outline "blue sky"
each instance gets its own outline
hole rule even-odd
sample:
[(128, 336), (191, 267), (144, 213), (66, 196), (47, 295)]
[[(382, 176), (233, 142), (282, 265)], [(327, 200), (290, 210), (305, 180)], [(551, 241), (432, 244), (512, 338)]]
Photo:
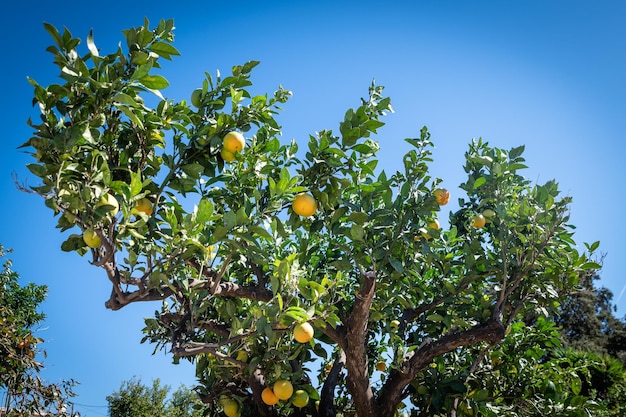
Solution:
[(626, 314), (625, 276), (619, 260), (626, 251), (623, 211), (626, 99), (626, 3), (618, 0), (423, 1), (369, 2), (215, 2), (208, 0), (200, 2), (132, 2), (88, 6), (83, 2), (21, 2), (0, 17), (4, 33), (1, 72), (5, 93), (0, 105), (5, 118), (0, 161), (0, 217), (6, 220), (0, 230), (0, 242), (13, 250), (14, 268), (24, 280), (49, 285), (49, 296), (43, 308), (48, 318), (38, 335), (44, 338), (48, 355), (44, 377), (52, 381), (72, 377), (79, 381), (76, 402), (83, 416), (107, 415), (105, 397), (120, 387), (121, 382), (137, 375), (147, 382), (157, 377), (174, 388), (195, 383), (191, 366), (174, 366), (162, 352), (152, 357), (152, 346), (139, 344), (144, 317), (152, 315), (157, 305), (132, 305), (114, 313), (103, 308), (110, 290), (103, 272), (89, 265), (87, 259), (59, 250), (64, 237), (54, 228), (55, 220), (40, 198), (17, 191), (10, 176), (15, 171), (21, 180), (35, 181), (23, 166), (31, 160), (15, 148), (31, 137), (26, 118), (37, 115), (31, 107), (32, 90), (26, 75), (45, 85), (56, 81), (57, 71), (45, 49), (51, 42), (41, 23), (68, 27), (73, 35), (84, 39), (93, 27), (96, 45), (105, 52), (115, 50), (125, 28), (142, 25), (145, 16), (153, 23), (164, 17), (176, 20), (176, 46), (183, 55), (164, 66), (162, 73), (172, 84), (163, 94), (175, 100), (188, 99), (191, 91), (201, 85), (205, 71), (226, 73), (234, 65), (253, 59), (262, 61), (252, 75), (255, 93), (271, 92), (280, 84), (295, 93), (280, 117), (284, 137), (305, 143), (310, 133), (324, 129), (336, 129), (347, 108), (356, 106), (374, 78), (391, 97), (395, 112), (387, 117), (379, 135), (381, 166), (390, 172), (400, 165), (400, 155), (409, 148), (402, 139), (418, 136), (421, 126), (428, 126), (436, 146), (432, 174), (442, 178), (455, 199), (463, 174), (463, 155), (471, 139), (481, 137), (502, 149), (526, 144), (527, 177), (540, 183), (555, 178), (565, 194), (572, 195), (571, 221), (578, 228), (575, 237), (578, 243), (600, 240), (604, 266), (600, 283), (613, 291), (620, 318)]

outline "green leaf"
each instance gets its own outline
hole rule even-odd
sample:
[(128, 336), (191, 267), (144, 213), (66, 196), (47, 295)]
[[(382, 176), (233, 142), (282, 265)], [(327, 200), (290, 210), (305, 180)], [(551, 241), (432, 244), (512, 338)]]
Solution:
[(149, 75), (144, 77), (139, 80), (144, 86), (148, 88), (157, 90), (165, 88), (169, 86), (169, 82), (162, 76), (158, 75)]
[(366, 213), (362, 212), (355, 212), (351, 213), (348, 219), (348, 220), (357, 224), (361, 225), (367, 221), (369, 217), (370, 216)]
[(121, 111), (134, 123), (139, 127), (143, 129), (143, 123), (141, 119), (129, 108), (123, 105), (119, 106), (116, 107)]
[(47, 173), (46, 167), (35, 163), (30, 163), (32, 164), (27, 164), (27, 167), (31, 173), (41, 178), (45, 177)]
[(357, 224), (353, 224), (350, 230), (351, 238), (356, 241), (362, 241), (364, 237), (364, 232), (363, 227)]
[(142, 188), (141, 173), (137, 172), (131, 172), (130, 174), (131, 178), (130, 187), (131, 197), (135, 197), (136, 196), (141, 192)]
[(225, 213), (223, 217), (224, 221), (224, 227), (228, 230), (232, 230), (237, 224), (237, 218), (236, 213), (232, 211), (229, 211)]
[(176, 48), (170, 44), (163, 42), (154, 42), (149, 48), (149, 50), (166, 59), (171, 60), (172, 55), (179, 56), (180, 52)]
[(202, 198), (199, 203), (196, 209), (196, 222), (200, 224), (204, 224), (213, 218), (214, 208), (212, 201), (206, 198)]
[(397, 272), (402, 273), (404, 272), (404, 269), (402, 263), (398, 260), (392, 257), (389, 257), (389, 261), (391, 265)]
[(57, 29), (52, 25), (48, 23), (43, 23), (44, 27), (54, 40), (57, 45), (61, 48), (63, 48), (63, 42), (61, 37)]
[(436, 313), (434, 313), (427, 316), (428, 320), (435, 322), (442, 322), (444, 319), (445, 318), (441, 315)]
[(473, 188), (476, 189), (485, 184), (486, 182), (486, 178), (484, 177), (478, 177), (480, 178), (476, 179), (473, 185)]
[(509, 152), (509, 158), (511, 159), (515, 159), (522, 155), (525, 149), (525, 146), (524, 145), (514, 148), (512, 148)]

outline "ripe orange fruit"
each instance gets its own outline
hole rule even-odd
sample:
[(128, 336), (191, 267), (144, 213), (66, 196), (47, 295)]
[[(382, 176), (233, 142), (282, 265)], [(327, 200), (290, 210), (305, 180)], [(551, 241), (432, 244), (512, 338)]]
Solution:
[(376, 369), (379, 371), (385, 371), (387, 368), (387, 366), (385, 362), (383, 361), (378, 361), (376, 365)]
[(294, 406), (299, 408), (303, 408), (304, 407), (308, 404), (309, 400), (309, 396), (307, 392), (304, 390), (300, 389), (296, 391), (295, 392), (291, 401)]
[(266, 387), (262, 392), (261, 396), (264, 403), (271, 406), (277, 404), (279, 400), (277, 396), (275, 394), (270, 387)]
[(481, 214), (477, 214), (471, 217), (471, 226), (477, 228), (481, 228), (485, 226), (486, 222), (486, 221), (485, 217)]
[(149, 199), (144, 197), (137, 201), (137, 202), (134, 208), (138, 211), (144, 213), (148, 216), (152, 215), (153, 211), (153, 207), (152, 203)]
[(223, 148), (220, 153), (223, 160), (227, 162), (231, 162), (237, 159), (234, 152), (231, 152), (224, 148)]
[(292, 395), (294, 390), (292, 385), (290, 381), (286, 380), (280, 380), (275, 382), (273, 389), (274, 394), (281, 400), (288, 400)]
[(241, 151), (245, 146), (245, 140), (242, 134), (238, 132), (232, 131), (228, 133), (223, 139), (223, 143), (222, 147), (229, 152), (234, 153)]
[(435, 197), (436, 202), (440, 205), (444, 205), (448, 203), (450, 196), (450, 194), (448, 190), (444, 188), (438, 188), (433, 192), (433, 196)]
[(301, 343), (307, 343), (312, 339), (314, 334), (314, 330), (311, 324), (307, 322), (298, 324), (294, 328), (293, 333), (295, 340)]
[(310, 195), (305, 193), (301, 193), (296, 195), (292, 204), (292, 208), (295, 213), (301, 216), (306, 217), (312, 216), (316, 212), (317, 208), (317, 201)]

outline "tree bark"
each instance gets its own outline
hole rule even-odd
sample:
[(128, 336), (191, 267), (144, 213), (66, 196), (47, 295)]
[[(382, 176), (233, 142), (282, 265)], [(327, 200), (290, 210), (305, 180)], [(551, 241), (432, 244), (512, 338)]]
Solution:
[(353, 399), (357, 413), (361, 417), (380, 417), (380, 415), (370, 383), (368, 368), (368, 360), (366, 348), (368, 318), (374, 295), (376, 274), (369, 271), (361, 273), (362, 281), (359, 293), (356, 297), (353, 309), (346, 322), (346, 367), (348, 372), (347, 379), (347, 388)]

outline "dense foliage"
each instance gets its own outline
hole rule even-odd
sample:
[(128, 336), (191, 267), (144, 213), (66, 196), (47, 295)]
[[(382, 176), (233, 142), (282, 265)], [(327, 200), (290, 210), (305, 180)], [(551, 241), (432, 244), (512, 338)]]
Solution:
[(604, 287), (597, 288), (594, 284), (600, 277), (596, 274), (585, 275), (580, 281), (579, 288), (571, 293), (560, 309), (560, 313), (556, 318), (556, 323), (560, 326), (567, 345), (577, 349), (591, 351), (601, 355), (607, 354), (620, 360), (626, 364), (626, 323), (615, 316), (615, 307), (612, 303), (613, 293)]
[[(55, 44), (48, 49), (60, 71), (60, 83), (42, 86), (33, 80), (34, 100), (40, 113), (26, 146), (36, 160), (27, 167), (42, 183), (32, 188), (58, 216), (58, 228), (71, 231), (61, 249), (89, 256), (92, 264), (103, 269), (113, 288), (106, 307), (116, 310), (134, 302), (161, 301), (160, 311), (146, 321), (145, 340), (196, 362), (200, 396), (210, 410), (242, 415), (276, 416), (285, 415), (392, 417), (405, 402), (413, 415), (484, 412), (498, 391), (474, 375), (489, 375), (493, 356), (519, 359), (528, 353), (515, 346), (526, 330), (524, 317), (547, 316), (559, 306), (560, 293), (576, 284), (580, 275), (598, 266), (576, 250), (568, 215), (570, 198), (561, 196), (555, 181), (534, 185), (519, 173), (525, 168), (524, 146), (503, 150), (476, 139), (465, 153), (467, 179), (453, 195), (459, 209), (445, 218), (440, 211), (449, 198), (438, 179), (428, 175), (433, 145), (426, 127), (406, 141), (410, 147), (392, 174), (377, 169), (379, 144), (372, 139), (392, 105), (380, 86), (372, 85), (357, 107), (346, 112), (337, 132), (322, 130), (310, 136), (305, 148), (281, 141), (276, 114), (292, 93), (280, 87), (271, 95), (252, 95), (250, 76), (256, 60), (234, 67), (228, 76), (206, 74), (202, 86), (190, 93), (191, 103), (166, 99), (161, 92), (169, 83), (158, 73), (160, 59), (174, 58), (173, 21), (162, 21), (153, 29), (148, 24), (124, 31), (127, 46), (103, 56), (90, 33), (84, 52), (79, 52), (80, 40), (47, 24)], [(309, 323), (315, 331), (311, 341), (292, 334), (301, 323)], [(285, 380), (294, 387), (293, 399), (274, 400)], [(302, 192), (315, 199), (313, 206), (291, 204)], [(544, 400), (527, 396), (529, 403)]]
[[(43, 367), (39, 354), (45, 355), (45, 351), (41, 350), (42, 339), (35, 335), (38, 326), (46, 316), (38, 311), (39, 305), (46, 299), (47, 287), (30, 283), (25, 286), (20, 286), (18, 273), (12, 270), (12, 261), (7, 259), (3, 264), (0, 274), (0, 391), (1, 395), (0, 408), (4, 408), (9, 416), (32, 415), (36, 412), (47, 412), (60, 416), (73, 415), (68, 404), (73, 395), (72, 388), (75, 384), (72, 380), (64, 381), (59, 384), (47, 384), (38, 375)], [(0, 258), (4, 259), (7, 252), (0, 244)]]
[(162, 386), (159, 379), (153, 380), (151, 386), (147, 386), (137, 379), (122, 382), (119, 390), (107, 396), (109, 417), (198, 417), (202, 415), (198, 397), (188, 388), (182, 385), (169, 395), (170, 391), (170, 386)]

